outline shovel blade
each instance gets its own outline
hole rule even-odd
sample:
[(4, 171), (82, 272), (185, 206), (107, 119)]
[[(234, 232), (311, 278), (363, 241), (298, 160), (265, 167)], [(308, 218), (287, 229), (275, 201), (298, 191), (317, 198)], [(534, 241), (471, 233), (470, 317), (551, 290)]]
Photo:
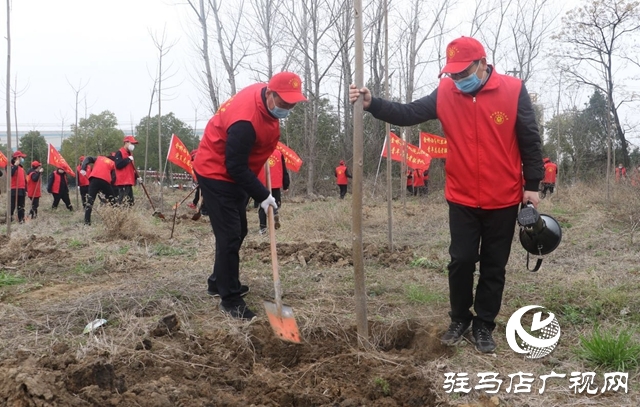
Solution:
[(271, 326), (276, 336), (282, 340), (283, 340), (295, 343), (301, 343), (300, 333), (291, 307), (283, 305), (281, 310), (281, 314), (278, 313), (276, 304), (268, 301), (264, 301), (264, 306)]
[(197, 212), (193, 215), (191, 219), (195, 221), (199, 220), (201, 216), (201, 212), (199, 211)]

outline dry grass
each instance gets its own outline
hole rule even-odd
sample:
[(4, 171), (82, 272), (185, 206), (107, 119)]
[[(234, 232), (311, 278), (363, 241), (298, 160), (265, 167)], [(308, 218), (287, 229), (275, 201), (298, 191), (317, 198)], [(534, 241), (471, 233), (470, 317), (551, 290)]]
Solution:
[[(581, 335), (592, 333), (596, 326), (608, 329), (637, 329), (640, 325), (640, 252), (638, 248), (639, 192), (623, 186), (611, 190), (612, 200), (607, 200), (602, 185), (577, 185), (561, 189), (540, 204), (540, 211), (556, 218), (563, 227), (563, 241), (558, 250), (546, 257), (538, 274), (525, 270), (526, 255), (515, 236), (507, 274), (507, 285), (496, 332), (497, 357), (480, 355), (469, 344), (453, 350), (438, 350), (432, 342), (448, 325), (448, 212), (441, 190), (427, 197), (393, 201), (393, 244), (396, 249), (407, 247), (413, 259), (384, 265), (372, 257), (365, 260), (368, 316), (370, 321), (372, 350), (362, 353), (353, 341), (355, 325), (352, 267), (314, 262), (305, 266), (292, 261), (280, 269), (285, 301), (294, 307), (303, 338), (311, 343), (330, 338), (363, 358), (376, 358), (393, 365), (414, 365), (436, 382), (439, 399), (453, 404), (478, 403), (483, 393), (473, 392), (466, 397), (443, 392), (444, 372), (499, 372), (503, 376), (520, 371), (540, 374), (597, 370), (579, 358), (575, 351)], [(25, 283), (0, 288), (0, 355), (19, 350), (44, 354), (53, 346), (62, 342), (75, 349), (78, 360), (97, 353), (136, 364), (141, 356), (131, 347), (149, 334), (163, 315), (175, 314), (181, 324), (181, 332), (194, 343), (187, 351), (171, 341), (156, 341), (154, 357), (174, 364), (211, 366), (198, 348), (205, 341), (234, 341), (237, 353), (257, 356), (250, 337), (257, 327), (232, 321), (219, 315), (204, 291), (213, 260), (213, 239), (207, 217), (193, 223), (184, 205), (179, 210), (173, 239), (169, 240), (173, 212), (167, 209), (189, 191), (166, 192), (165, 223), (151, 216), (152, 211), (140, 194), (133, 210), (97, 207), (91, 227), (82, 226), (82, 212), (52, 212), (45, 196), (38, 219), (13, 228), (11, 241), (1, 241), (0, 271), (25, 279)], [(331, 241), (344, 248), (351, 248), (351, 194), (344, 201), (334, 198), (294, 203), (285, 195), (277, 241), (282, 243)], [(558, 314), (563, 334), (560, 344), (551, 356), (540, 361), (524, 360), (509, 349), (503, 334), (510, 313), (527, 304), (539, 304)], [(638, 406), (637, 370), (630, 372), (631, 394), (589, 398), (572, 394), (566, 381), (548, 387), (544, 395), (506, 394), (506, 384), (498, 395), (503, 406)], [(363, 211), (363, 246), (368, 250), (384, 251), (388, 246), (387, 205), (380, 187), (374, 199), (367, 195)], [(248, 304), (261, 313), (262, 301), (273, 296), (270, 264), (264, 262), (265, 254), (242, 255), (242, 280), (251, 286)], [(268, 242), (258, 234), (258, 215), (253, 209), (248, 215), (249, 231), (246, 242)], [(108, 326), (89, 336), (80, 334), (86, 324), (96, 318), (109, 319)], [(402, 353), (422, 348), (424, 354), (417, 359)], [(407, 332), (412, 332), (412, 343), (398, 345)]]

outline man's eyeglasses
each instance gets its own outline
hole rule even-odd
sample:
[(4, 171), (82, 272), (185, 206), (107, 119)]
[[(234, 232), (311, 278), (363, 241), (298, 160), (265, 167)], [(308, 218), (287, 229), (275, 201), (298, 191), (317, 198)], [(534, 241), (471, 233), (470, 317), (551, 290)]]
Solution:
[(447, 74), (452, 80), (457, 81), (465, 78), (471, 75), (472, 72), (476, 69), (477, 69), (477, 65), (480, 61), (478, 60), (472, 62), (470, 66), (468, 67), (463, 71), (458, 73), (448, 74)]

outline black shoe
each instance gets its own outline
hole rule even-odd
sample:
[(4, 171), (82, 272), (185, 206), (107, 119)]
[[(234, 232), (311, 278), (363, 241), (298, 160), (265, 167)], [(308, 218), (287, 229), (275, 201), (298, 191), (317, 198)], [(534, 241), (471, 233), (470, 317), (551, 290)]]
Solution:
[(492, 333), (490, 329), (483, 325), (476, 329), (473, 330), (473, 339), (477, 350), (482, 353), (493, 353), (497, 347), (495, 342), (492, 337)]
[(242, 305), (227, 307), (221, 304), (220, 307), (221, 312), (233, 318), (238, 319), (249, 321), (257, 317), (255, 313), (249, 309), (247, 305)]
[(469, 330), (470, 326), (470, 322), (451, 322), (451, 323), (446, 333), (440, 339), (442, 344), (449, 346), (454, 346), (461, 342), (464, 336)]
[[(207, 291), (207, 294), (216, 298), (220, 297), (220, 295), (217, 289), (217, 287), (209, 287)], [(245, 285), (241, 285), (240, 292), (240, 296), (243, 297), (247, 295), (249, 293), (250, 289), (249, 287)]]
[(70, 205), (66, 208), (70, 211), (73, 211), (73, 207), (74, 206)]

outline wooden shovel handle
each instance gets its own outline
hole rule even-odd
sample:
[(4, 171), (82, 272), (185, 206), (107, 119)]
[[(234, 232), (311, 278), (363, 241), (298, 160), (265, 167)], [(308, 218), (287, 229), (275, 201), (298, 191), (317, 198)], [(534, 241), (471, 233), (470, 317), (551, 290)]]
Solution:
[[(275, 225), (274, 208), (270, 205), (268, 208), (268, 223), (270, 243), (273, 276), (274, 282), (275, 301), (277, 309), (277, 313), (280, 318), (282, 315), (282, 309), (281, 288), (278, 265), (277, 252), (275, 233)], [(271, 195), (271, 184), (269, 163), (268, 160), (265, 164), (265, 173), (267, 188)]]

